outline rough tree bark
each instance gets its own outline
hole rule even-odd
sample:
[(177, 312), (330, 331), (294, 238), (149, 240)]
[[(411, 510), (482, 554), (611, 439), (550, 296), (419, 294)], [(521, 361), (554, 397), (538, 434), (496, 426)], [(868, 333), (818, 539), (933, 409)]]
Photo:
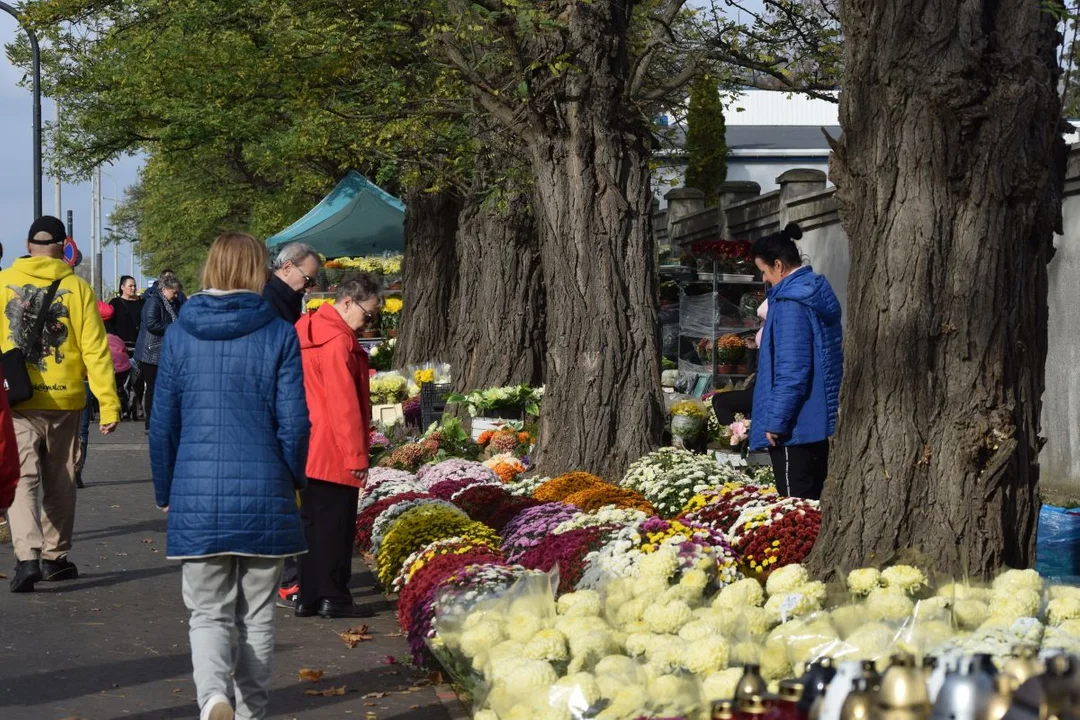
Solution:
[(516, 189), (504, 189), (498, 202), (492, 201), (481, 186), (466, 198), (460, 217), (456, 244), (458, 275), (458, 289), (454, 303), (453, 322), (454, 332), (450, 352), (455, 388), (460, 391), (524, 383), (538, 385), (543, 382), (544, 328), (544, 288), (539, 256), (539, 240), (535, 221), (528, 195)]
[(536, 461), (551, 475), (581, 469), (618, 480), (631, 462), (658, 446), (663, 423), (659, 360), (658, 294), (650, 213), (651, 204), (650, 173), (651, 138), (638, 110), (627, 101), (630, 66), (626, 44), (633, 1), (569, 4), (563, 48), (579, 71), (564, 74), (555, 93), (559, 100), (543, 126), (524, 133), (535, 178), (542, 242), (541, 254), (547, 299), (547, 333), (546, 389)]
[(845, 43), (845, 71), (840, 108), (843, 139), (835, 148), (831, 171), (842, 206), (841, 219), (850, 243), (846, 361), (839, 425), (823, 502), (824, 522), (810, 563), (821, 573), (921, 556), (942, 572), (984, 574), (1004, 565), (1022, 567), (1033, 564), (1038, 506), (1039, 427), (1047, 340), (1047, 264), (1052, 254), (1052, 232), (1059, 227), (1064, 157), (1058, 96), (1055, 19), (1030, 1), (840, 0)]
[(441, 191), (411, 190), (407, 195), (404, 228), (404, 250), (402, 281), (404, 305), (394, 357), (394, 366), (399, 367), (448, 358), (451, 332), (450, 315), (457, 284), (457, 266), (455, 244), (458, 218), (461, 208), (461, 197), (452, 190)]

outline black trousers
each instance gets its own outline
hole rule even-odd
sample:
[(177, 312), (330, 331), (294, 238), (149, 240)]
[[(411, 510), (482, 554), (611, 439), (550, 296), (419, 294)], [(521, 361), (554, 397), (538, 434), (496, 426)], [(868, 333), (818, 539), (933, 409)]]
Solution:
[(323, 599), (351, 603), (350, 582), (359, 488), (313, 479), (309, 479), (307, 488), (301, 491), (301, 512), (308, 551), (299, 557), (299, 604), (314, 608)]
[(784, 496), (816, 500), (820, 499), (828, 469), (829, 440), (818, 443), (772, 447), (769, 451), (779, 493)]
[(144, 380), (145, 386), (144, 400), (145, 404), (145, 427), (149, 430), (153, 403), (154, 389), (158, 367), (156, 364), (144, 363), (140, 363), (140, 372)]
[(722, 425), (729, 425), (735, 421), (735, 416), (739, 414), (751, 419), (754, 392), (752, 387), (747, 389), (717, 393), (712, 398), (713, 409), (718, 421)]

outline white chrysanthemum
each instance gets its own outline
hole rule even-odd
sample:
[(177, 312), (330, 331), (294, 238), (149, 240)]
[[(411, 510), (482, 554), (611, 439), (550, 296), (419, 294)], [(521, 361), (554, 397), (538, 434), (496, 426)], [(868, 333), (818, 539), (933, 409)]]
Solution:
[(685, 665), (684, 645), (675, 636), (666, 636), (664, 640), (655, 644), (648, 656), (649, 665), (655, 670), (655, 674), (660, 675), (677, 671)]
[(703, 638), (684, 646), (684, 656), (685, 668), (695, 674), (704, 676), (726, 668), (729, 656), (729, 646), (725, 639), (717, 635)]
[(851, 571), (848, 575), (847, 580), (848, 590), (854, 594), (863, 596), (867, 595), (874, 589), (880, 586), (881, 582), (881, 574), (877, 569), (871, 568), (864, 568)]
[(655, 552), (643, 556), (637, 563), (635, 576), (641, 579), (652, 581), (661, 580), (665, 583), (674, 575), (679, 568), (679, 560), (674, 550), (665, 547)]
[(1047, 590), (1049, 599), (1052, 600), (1067, 598), (1075, 599), (1080, 601), (1080, 587), (1063, 585), (1051, 585)]
[(1072, 597), (1060, 597), (1050, 601), (1047, 606), (1046, 611), (1046, 616), (1049, 624), (1057, 626), (1066, 621), (1080, 618), (1080, 598)]
[(473, 658), (481, 652), (485, 652), (502, 642), (504, 638), (500, 622), (485, 620), (466, 630), (460, 635), (460, 645), (462, 653), (469, 658)]
[(565, 594), (558, 598), (557, 607), (559, 615), (574, 616), (599, 616), (601, 611), (601, 601), (600, 594), (594, 590), (581, 590)]
[(545, 629), (538, 632), (525, 644), (524, 655), (527, 659), (551, 661), (564, 661), (568, 659), (567, 638), (562, 632), (554, 629)]
[(649, 692), (652, 700), (662, 707), (671, 706), (675, 708), (685, 707), (687, 703), (694, 704), (697, 699), (697, 689), (692, 680), (674, 675), (666, 674), (656, 678), (654, 682), (649, 684)]
[(506, 634), (509, 639), (519, 642), (527, 642), (544, 627), (540, 618), (530, 613), (516, 613), (508, 617), (505, 629)]
[(623, 635), (623, 640), (622, 644), (625, 645), (626, 638), (634, 634), (651, 634), (648, 624), (641, 621), (637, 621), (621, 626), (619, 632)]
[(759, 582), (755, 579), (742, 579), (722, 588), (712, 604), (714, 608), (728, 610), (741, 610), (746, 607), (760, 607), (764, 602), (764, 592)]
[(854, 648), (853, 659), (866, 660), (875, 660), (888, 655), (896, 637), (896, 633), (887, 626), (881, 623), (869, 623), (860, 628), (847, 637), (845, 642)]
[(742, 636), (753, 638), (763, 637), (777, 622), (770, 613), (763, 608), (751, 607), (745, 609), (737, 615), (734, 628)]
[(871, 620), (892, 621), (899, 621), (911, 616), (914, 610), (914, 603), (902, 592), (896, 588), (879, 588), (872, 591), (868, 596), (866, 602), (867, 615)]
[(829, 647), (835, 644), (839, 639), (835, 630), (828, 621), (826, 616), (818, 616), (819, 619), (807, 623), (797, 632), (791, 635), (786, 644), (789, 659), (793, 665), (806, 664), (821, 657)]
[(651, 604), (650, 598), (644, 597), (637, 597), (623, 604), (618, 610), (616, 614), (616, 622), (620, 625), (628, 625), (640, 621), (643, 616), (645, 611)]
[(1061, 623), (1059, 627), (1061, 631), (1069, 633), (1079, 638), (1080, 638), (1080, 620), (1074, 619), (1068, 620)]
[(465, 619), (462, 622), (462, 630), (468, 630), (475, 627), (487, 619), (487, 613), (483, 611), (473, 611), (466, 615)]
[(703, 569), (692, 569), (685, 571), (679, 581), (679, 584), (696, 590), (700, 593), (704, 591), (709, 582), (709, 576)]
[(646, 597), (652, 599), (657, 597), (667, 589), (668, 585), (667, 580), (656, 578), (641, 578), (635, 585), (634, 594), (636, 598)]
[(632, 686), (623, 686), (611, 699), (611, 704), (597, 716), (597, 720), (623, 720), (628, 717), (633, 718), (646, 714), (646, 709), (649, 703), (649, 695), (646, 687)]
[(1035, 569), (1020, 570), (1012, 569), (1004, 572), (994, 580), (992, 586), (994, 591), (1001, 591), (1010, 592), (1023, 589), (1041, 593), (1044, 586), (1044, 580)]
[(644, 612), (643, 619), (656, 633), (676, 633), (693, 618), (692, 611), (687, 603), (679, 601), (673, 601), (663, 604), (655, 603), (649, 606)]
[(820, 581), (811, 581), (799, 587), (796, 591), (811, 598), (817, 605), (824, 606), (828, 597), (828, 589), (825, 583)]
[(882, 571), (881, 578), (883, 585), (890, 588), (897, 588), (908, 594), (913, 594), (928, 585), (925, 574), (917, 568), (909, 565), (894, 565)]
[(989, 605), (991, 617), (1012, 621), (1024, 617), (1034, 617), (1039, 614), (1041, 603), (1040, 594), (1032, 590), (1019, 588), (1012, 591), (995, 590)]
[(948, 619), (951, 602), (947, 597), (935, 596), (917, 602), (915, 612), (917, 618), (920, 622), (931, 621), (940, 621)]
[(630, 635), (626, 638), (625, 645), (626, 652), (632, 657), (647, 656), (660, 644), (667, 641), (667, 636), (654, 633), (635, 633)]
[(756, 664), (760, 664), (760, 650), (757, 643), (750, 641), (743, 641), (732, 645), (729, 652), (729, 664), (733, 666), (742, 666)]
[(606, 622), (601, 618), (589, 616), (560, 616), (555, 622), (554, 627), (569, 638), (573, 636), (590, 632), (609, 632), (610, 628)]
[(952, 600), (967, 599), (982, 600), (984, 601), (990, 599), (991, 591), (987, 588), (976, 587), (963, 583), (950, 583), (938, 587), (937, 595)]
[(897, 640), (897, 646), (900, 651), (917, 656), (936, 654), (939, 650), (953, 639), (955, 635), (951, 624), (946, 621), (931, 621), (927, 622), (918, 622), (910, 632), (902, 633)]
[(478, 710), (474, 716), (474, 720), (500, 720), (498, 714), (493, 711), (488, 709)]
[(497, 664), (489, 664), (488, 675), (493, 684), (502, 684), (519, 692), (523, 695), (531, 689), (539, 690), (546, 689), (557, 681), (558, 675), (548, 662), (522, 659), (514, 661), (510, 660)]
[(765, 604), (764, 610), (773, 622), (785, 622), (793, 618), (801, 617), (820, 610), (822, 606), (810, 595), (796, 591), (786, 594), (771, 595)]
[(670, 587), (662, 593), (657, 602), (664, 603), (675, 601), (681, 601), (694, 608), (698, 607), (701, 603), (703, 599), (703, 588), (678, 583)]
[(714, 702), (722, 700), (729, 700), (733, 698), (739, 681), (744, 671), (741, 667), (734, 667), (708, 676), (702, 684), (702, 696), (709, 702)]
[(595, 667), (595, 674), (616, 676), (631, 679), (636, 675), (636, 665), (631, 658), (621, 655), (610, 655), (598, 661)]
[(793, 592), (800, 586), (809, 582), (809, 574), (803, 566), (798, 564), (793, 564), (776, 569), (769, 577), (766, 583), (766, 590), (769, 596), (781, 595)]
[(705, 619), (698, 619), (690, 622), (682, 627), (678, 634), (681, 639), (689, 643), (693, 643), (706, 638), (716, 636), (724, 635), (719, 626), (716, 622)]
[(602, 631), (593, 631), (580, 635), (568, 636), (571, 656), (575, 658), (599, 658), (621, 651), (610, 632)]
[(961, 628), (967, 630), (974, 630), (989, 618), (990, 612), (988, 604), (982, 600), (970, 599), (957, 599), (953, 604), (954, 617)]
[(759, 656), (760, 668), (763, 679), (769, 682), (780, 680), (791, 676), (794, 672), (789, 659), (787, 648), (781, 643), (770, 642), (764, 645)]

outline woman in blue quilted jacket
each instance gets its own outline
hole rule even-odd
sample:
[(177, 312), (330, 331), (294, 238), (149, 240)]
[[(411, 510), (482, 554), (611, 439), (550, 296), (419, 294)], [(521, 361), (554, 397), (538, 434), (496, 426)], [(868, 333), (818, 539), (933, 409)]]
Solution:
[(753, 449), (769, 449), (778, 489), (782, 495), (819, 500), (827, 476), (829, 440), (835, 429), (843, 367), (841, 306), (828, 281), (803, 262), (795, 241), (803, 237), (800, 228), (792, 223), (779, 233), (761, 238), (753, 243), (751, 251), (765, 282), (771, 286), (768, 292), (769, 309), (761, 340), (753, 407), (750, 443)]
[(167, 558), (182, 560), (182, 593), (190, 614), (189, 635), (201, 720), (267, 718), (274, 635), (275, 598), (284, 558), (306, 551), (295, 493), (304, 487), (309, 427), (299, 342), (294, 327), (277, 316), (260, 294), (267, 279), (267, 254), (263, 245), (250, 235), (233, 233), (220, 236), (210, 250), (201, 282), (206, 289), (190, 298), (166, 333), (161, 355), (150, 434), (151, 462), (158, 506), (168, 513)]

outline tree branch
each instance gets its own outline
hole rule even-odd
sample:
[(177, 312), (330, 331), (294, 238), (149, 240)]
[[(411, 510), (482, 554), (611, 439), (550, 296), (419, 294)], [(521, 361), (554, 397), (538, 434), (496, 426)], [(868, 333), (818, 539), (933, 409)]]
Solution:
[(643, 52), (635, 62), (631, 70), (631, 80), (627, 91), (630, 98), (638, 95), (648, 75), (649, 70), (656, 53), (661, 47), (669, 42), (675, 42), (675, 35), (671, 25), (685, 5), (687, 0), (667, 0), (657, 14), (650, 16), (649, 20), (656, 24)]

